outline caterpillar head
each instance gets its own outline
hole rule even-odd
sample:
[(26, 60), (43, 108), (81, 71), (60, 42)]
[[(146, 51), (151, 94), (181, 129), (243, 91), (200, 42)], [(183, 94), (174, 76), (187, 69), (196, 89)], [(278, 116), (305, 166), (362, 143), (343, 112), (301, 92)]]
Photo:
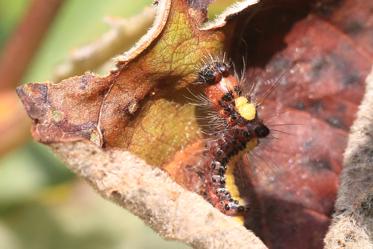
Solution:
[(243, 95), (240, 84), (240, 80), (235, 73), (231, 73), (231, 65), (223, 61), (216, 60), (203, 66), (198, 73), (198, 79), (202, 84), (206, 85), (205, 94), (211, 105), (217, 112), (220, 117), (226, 120), (227, 124), (231, 126), (238, 125), (242, 127), (245, 126), (251, 130), (251, 135), (258, 138), (263, 138), (269, 135), (270, 131), (266, 125), (259, 119), (257, 109), (257, 103), (252, 102), (251, 98)]
[(268, 127), (260, 120), (258, 119), (258, 115), (256, 107), (256, 105), (248, 100), (246, 97), (240, 96), (235, 99), (235, 108), (237, 113), (245, 120), (251, 123), (254, 123), (254, 129), (255, 137), (262, 138), (263, 138), (269, 135), (270, 131)]
[(270, 133), (270, 131), (268, 127), (264, 124), (261, 122), (259, 122), (255, 128), (254, 129), (254, 130), (256, 137), (261, 138), (267, 137)]

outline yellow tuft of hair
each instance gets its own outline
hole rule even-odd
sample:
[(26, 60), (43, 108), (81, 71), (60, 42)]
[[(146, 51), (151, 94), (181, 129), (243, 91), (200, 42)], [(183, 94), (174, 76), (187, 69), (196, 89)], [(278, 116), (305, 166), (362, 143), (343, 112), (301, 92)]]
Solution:
[(245, 97), (242, 96), (235, 98), (235, 105), (237, 108), (244, 105), (248, 103), (248, 99)]
[(255, 119), (256, 113), (256, 108), (254, 104), (249, 102), (247, 98), (242, 96), (235, 99), (235, 106), (238, 113), (245, 119), (249, 121)]

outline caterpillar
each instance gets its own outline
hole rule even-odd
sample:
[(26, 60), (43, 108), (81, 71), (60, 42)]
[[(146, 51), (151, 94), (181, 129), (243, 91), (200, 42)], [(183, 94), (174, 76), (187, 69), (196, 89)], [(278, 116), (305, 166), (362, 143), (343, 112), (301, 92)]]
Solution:
[(198, 73), (198, 82), (204, 86), (204, 99), (208, 104), (209, 108), (214, 112), (216, 116), (211, 122), (218, 123), (219, 129), (209, 134), (210, 136), (205, 145), (205, 149), (204, 156), (207, 158), (205, 167), (208, 171), (206, 183), (210, 190), (207, 195), (207, 199), (217, 208), (226, 215), (234, 216), (239, 215), (247, 210), (247, 206), (232, 193), (227, 187), (227, 180), (226, 173), (233, 167), (229, 166), (233, 164), (245, 150), (250, 142), (255, 146), (258, 144), (260, 139), (267, 137), (270, 133), (269, 129), (260, 118), (257, 110), (258, 105), (253, 96), (244, 96), (239, 78), (232, 70), (231, 65), (223, 60), (213, 59), (201, 67)]

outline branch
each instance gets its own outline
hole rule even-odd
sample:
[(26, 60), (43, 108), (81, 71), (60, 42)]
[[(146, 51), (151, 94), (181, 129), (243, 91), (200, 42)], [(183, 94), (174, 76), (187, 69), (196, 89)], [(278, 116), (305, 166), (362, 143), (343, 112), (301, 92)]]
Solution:
[(184, 189), (171, 180), (167, 174), (161, 170), (150, 166), (128, 152), (112, 150), (105, 152), (90, 143), (76, 142), (78, 143), (60, 143), (52, 145), (56, 153), (62, 157), (72, 170), (85, 179), (105, 198), (115, 202), (137, 215), (162, 236), (167, 239), (178, 240), (186, 243), (196, 248), (234, 248), (265, 249), (264, 244), (251, 232), (229, 217), (224, 215), (215, 209), (198, 195)]
[(339, 249), (343, 248), (356, 249), (364, 249), (373, 248), (373, 179), (373, 114), (373, 69), (367, 79), (366, 93), (358, 111), (357, 118), (352, 127), (344, 159), (344, 167), (341, 176), (341, 183), (336, 204), (336, 213), (333, 222), (325, 239), (326, 249)]
[(135, 42), (145, 33), (146, 29), (150, 27), (153, 21), (155, 14), (155, 9), (151, 7), (146, 7), (141, 13), (128, 19), (113, 20), (108, 19), (109, 24), (112, 26), (110, 30), (102, 35), (99, 39), (83, 47), (76, 49), (65, 62), (58, 66), (55, 73), (54, 81), (57, 82), (69, 77), (82, 74), (87, 71), (95, 69), (99, 67), (110, 60), (112, 57), (122, 53), (132, 47)]
[(33, 0), (28, 9), (26, 14), (12, 36), (8, 41), (3, 51), (4, 51), (0, 59), (0, 77), (1, 79), (0, 90), (11, 89), (18, 85), (21, 80), (45, 34), (61, 6), (64, 0)]

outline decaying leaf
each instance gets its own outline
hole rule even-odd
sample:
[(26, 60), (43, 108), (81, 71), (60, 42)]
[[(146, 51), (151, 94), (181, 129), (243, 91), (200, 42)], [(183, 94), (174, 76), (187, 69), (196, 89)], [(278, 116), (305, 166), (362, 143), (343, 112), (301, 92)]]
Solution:
[[(264, 87), (266, 80), (276, 79), (280, 81), (274, 92), (267, 100), (262, 113), (273, 125), (275, 138), (258, 148), (250, 160), (243, 160), (245, 185), (250, 186), (247, 200), (252, 200), (253, 212), (247, 217), (247, 223), (265, 242), (270, 248), (319, 248), (323, 247), (323, 237), (329, 226), (330, 217), (334, 210), (334, 203), (339, 182), (338, 176), (342, 166), (343, 153), (346, 147), (349, 128), (356, 116), (357, 108), (365, 90), (365, 79), (369, 72), (373, 61), (373, 54), (369, 52), (366, 33), (372, 33), (372, 27), (368, 24), (366, 11), (372, 8), (372, 4), (362, 1), (341, 1), (330, 3), (326, 1), (323, 5), (311, 6), (310, 13), (295, 23), (288, 22), (295, 10), (289, 8), (279, 12), (269, 11), (258, 16), (250, 25), (260, 31), (247, 32), (247, 44), (256, 44), (249, 50), (251, 67), (264, 67), (258, 77)], [(345, 18), (343, 22), (358, 22), (360, 29), (359, 34), (347, 37), (339, 20), (342, 14), (355, 17)], [(284, 23), (271, 26), (264, 20), (271, 18), (274, 23)], [(329, 10), (328, 15), (320, 10), (321, 6)], [(303, 241), (308, 241), (306, 247)], [(276, 39), (282, 42), (275, 43)]]
[[(200, 136), (199, 127), (194, 118), (194, 108), (184, 96), (187, 92), (184, 87), (192, 84), (196, 78), (196, 69), (207, 56), (222, 54), (228, 50), (235, 23), (232, 17), (257, 2), (255, 1), (242, 1), (223, 15), (217, 24), (211, 23), (206, 26), (206, 11), (204, 1), (174, 1), (167, 0), (158, 2), (156, 19), (150, 31), (130, 50), (118, 58), (117, 68), (105, 77), (99, 77), (91, 73), (67, 79), (57, 84), (51, 83), (34, 83), (21, 86), (17, 91), (34, 123), (32, 132), (34, 137), (41, 142), (49, 144), (64, 143), (80, 141), (90, 141), (109, 152), (115, 148), (125, 149), (141, 156), (151, 164), (160, 166), (167, 161), (171, 160), (175, 152)], [(90, 169), (75, 170), (99, 189), (98, 182), (93, 182), (94, 166)], [(60, 152), (74, 170), (75, 167), (70, 154), (62, 153), (64, 147), (62, 144)], [(222, 245), (228, 246), (234, 243), (234, 237), (228, 236), (226, 242), (222, 241)], [(81, 158), (78, 148), (70, 149), (72, 154), (79, 153), (73, 158)], [(189, 241), (193, 239), (167, 235), (167, 237)], [(243, 240), (244, 245), (247, 241), (251, 248), (256, 247), (248, 240)], [(177, 207), (180, 200), (175, 195), (175, 202)], [(171, 225), (171, 221), (164, 218), (164, 223)], [(133, 199), (123, 204), (128, 207)], [(167, 190), (160, 187), (160, 193)], [(204, 242), (198, 242), (201, 249)], [(148, 219), (156, 219), (156, 215)], [(143, 208), (151, 208), (150, 205)], [(173, 207), (167, 206), (167, 210)], [(215, 231), (216, 236), (220, 233)], [(135, 206), (141, 204), (136, 202)], [(215, 238), (211, 236), (208, 240)]]
[[(278, 84), (273, 94), (266, 99), (263, 111), (263, 119), (273, 124), (273, 134), (280, 136), (262, 144), (252, 152), (257, 156), (245, 158), (238, 165), (236, 175), (243, 194), (247, 197), (252, 208), (246, 219), (246, 226), (254, 230), (270, 248), (321, 248), (333, 209), (347, 136), (364, 91), (364, 80), (370, 69), (372, 61), (372, 42), (369, 10), (373, 7), (368, 1), (320, 1), (315, 4), (308, 1), (288, 1), (279, 7), (271, 1), (263, 1), (253, 17), (246, 10), (257, 1), (242, 1), (213, 22), (206, 22), (206, 7), (210, 1), (164, 0), (158, 2), (156, 20), (151, 30), (130, 50), (119, 57), (116, 69), (104, 77), (88, 74), (67, 79), (57, 84), (49, 83), (31, 83), (18, 88), (18, 93), (34, 123), (32, 135), (42, 143), (59, 143), (59, 154), (68, 155), (67, 161), (71, 164), (71, 153), (64, 150), (63, 142), (89, 141), (104, 149), (108, 153), (119, 150), (127, 150), (140, 157), (153, 166), (159, 166), (166, 170), (175, 181), (186, 188), (201, 194), (206, 190), (203, 186), (204, 174), (199, 168), (199, 153), (203, 144), (201, 128), (195, 117), (197, 111), (188, 98), (189, 92), (186, 87), (199, 89), (194, 84), (197, 69), (207, 55), (220, 55), (226, 52), (234, 59), (247, 56), (248, 68), (244, 68), (249, 76), (255, 71), (257, 77), (248, 79), (258, 81), (264, 92), (268, 89), (267, 80), (277, 80)], [(91, 164), (75, 171), (90, 180), (94, 168)], [(241, 25), (250, 16), (249, 25)], [(125, 199), (125, 203), (132, 205), (131, 200)], [(240, 45), (243, 38), (245, 46)], [(351, 15), (355, 18), (345, 18)]]
[[(65, 141), (89, 140), (100, 146), (107, 148), (121, 148), (126, 149), (146, 159), (149, 163), (160, 165), (169, 159), (178, 150), (199, 136), (198, 127), (193, 117), (194, 111), (192, 106), (188, 105), (181, 87), (191, 84), (195, 79), (196, 66), (200, 65), (203, 58), (211, 54), (222, 54), (227, 48), (234, 23), (230, 22), (223, 26), (235, 12), (231, 11), (219, 22), (217, 27), (211, 24), (209, 28), (202, 30), (202, 26), (206, 20), (206, 10), (198, 8), (195, 1), (159, 1), (157, 8), (158, 12), (154, 25), (148, 33), (130, 50), (124, 54), (118, 59), (117, 68), (105, 77), (99, 77), (92, 74), (87, 74), (65, 80), (58, 84), (38, 83), (25, 85), (17, 90), (35, 124), (33, 130), (33, 136), (40, 141), (46, 143)], [(237, 5), (236, 11), (241, 11), (257, 1), (244, 1)]]
[[(236, 174), (242, 193), (246, 196), (251, 208), (246, 218), (246, 226), (255, 231), (270, 248), (321, 248), (333, 212), (342, 164), (342, 156), (347, 144), (347, 135), (364, 92), (364, 83), (373, 61), (367, 34), (373, 30), (364, 20), (369, 15), (364, 12), (371, 9), (366, 2), (347, 1), (336, 3), (321, 2), (316, 5), (311, 5), (304, 1), (283, 6), (259, 12), (244, 31), (245, 42), (250, 45), (242, 49), (248, 51), (248, 78), (260, 85), (264, 93), (275, 80), (279, 84), (265, 102), (261, 115), (269, 124), (273, 132), (273, 138), (256, 148), (250, 156), (244, 159)], [(201, 145), (196, 143), (177, 155), (167, 168), (179, 183), (194, 191), (203, 190), (198, 184), (198, 166), (200, 155), (189, 151), (202, 150)], [(347, 20), (359, 27), (359, 32), (349, 37), (344, 34), (345, 27), (350, 25)], [(351, 10), (355, 20), (345, 19), (341, 25), (341, 17)], [(182, 153), (195, 156), (185, 158)]]

